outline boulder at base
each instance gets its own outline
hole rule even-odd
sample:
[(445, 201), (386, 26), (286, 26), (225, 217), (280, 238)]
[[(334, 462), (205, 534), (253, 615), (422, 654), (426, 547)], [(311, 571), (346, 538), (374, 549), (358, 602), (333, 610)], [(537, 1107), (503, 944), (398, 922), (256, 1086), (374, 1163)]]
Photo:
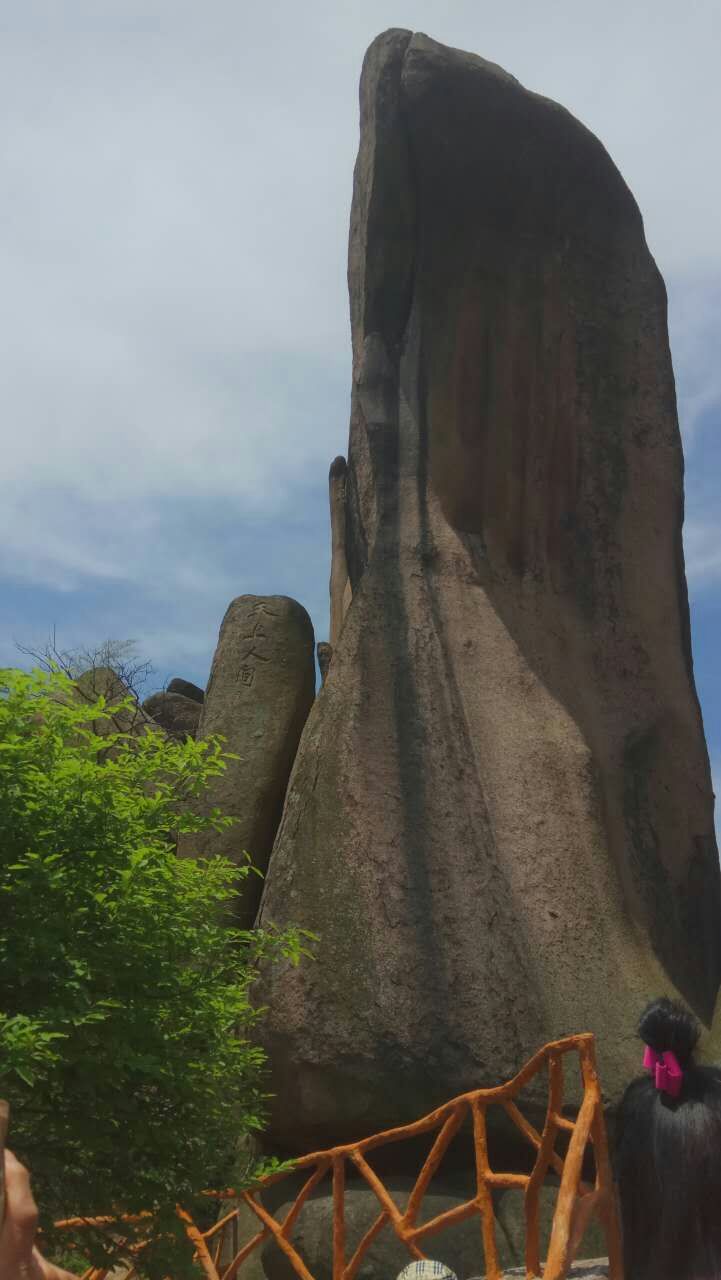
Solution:
[(601, 143), (562, 107), (525, 89), (497, 65), (398, 29), (376, 39), (364, 63), (349, 255), (353, 385), (346, 493), (346, 551), (353, 597), (301, 744), (268, 874), (260, 919), (295, 922), (320, 936), (316, 963), (273, 967), (261, 983), (271, 1067), (272, 1137), (280, 1150), (314, 1150), (413, 1119), (457, 1093), (509, 1079), (540, 1045), (567, 1032), (596, 1032), (603, 1089), (614, 1100), (640, 1065), (635, 1020), (649, 997), (677, 992), (708, 1025), (721, 977), (721, 898), (709, 763), (693, 676), (682, 543), (683, 462), (668, 341), (665, 286), (647, 247), (639, 208)]
[[(315, 694), (314, 634), (309, 616), (299, 603), (285, 596), (243, 596), (233, 599), (223, 619), (198, 728), (198, 737), (220, 734), (225, 738), (225, 749), (238, 757), (229, 761), (225, 773), (212, 781), (206, 793), (206, 804), (238, 819), (235, 825), (225, 831), (182, 836), (178, 844), (181, 856), (204, 856), (221, 853), (240, 863), (246, 850), (261, 873), (266, 870), (300, 736)], [(243, 927), (253, 926), (263, 882), (252, 874), (243, 883), (238, 905), (238, 923)]]
[[(333, 1200), (331, 1187), (323, 1182), (303, 1207), (290, 1240), (316, 1280), (333, 1280)], [(480, 1219), (475, 1216), (424, 1239), (420, 1245), (427, 1256), (447, 1264), (460, 1280), (485, 1273)], [(523, 1192), (506, 1190), (494, 1193), (494, 1207), (499, 1263), (505, 1268), (517, 1266), (525, 1260), (525, 1220)], [(358, 1280), (393, 1280), (413, 1258), (387, 1223), (364, 1257), (357, 1274)], [(357, 1245), (379, 1216), (379, 1203), (373, 1191), (361, 1179), (347, 1183), (344, 1202), (347, 1259), (351, 1257)], [(459, 1207), (473, 1197), (473, 1187), (459, 1178), (436, 1177), (424, 1198), (418, 1224)], [(247, 1280), (296, 1280), (291, 1263), (272, 1240), (252, 1253), (244, 1266)], [(541, 1189), (539, 1223), (544, 1256), (558, 1194), (558, 1185), (555, 1181)], [(289, 1197), (282, 1183), (262, 1196), (264, 1205), (280, 1223), (291, 1209), (298, 1186)], [(414, 1182), (410, 1176), (394, 1176), (384, 1183), (402, 1213)], [(256, 1232), (258, 1220), (246, 1205), (239, 1205), (239, 1244), (249, 1240)], [(603, 1236), (595, 1223), (590, 1226), (583, 1243), (584, 1253), (600, 1252), (604, 1247)]]

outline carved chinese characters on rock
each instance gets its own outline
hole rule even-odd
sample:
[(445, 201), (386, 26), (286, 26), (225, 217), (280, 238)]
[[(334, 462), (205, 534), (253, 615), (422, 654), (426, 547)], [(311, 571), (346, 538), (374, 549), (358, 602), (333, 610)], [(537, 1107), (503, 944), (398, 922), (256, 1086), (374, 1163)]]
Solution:
[(264, 618), (275, 618), (279, 615), (266, 605), (264, 601), (260, 600), (250, 607), (248, 628), (245, 634), (241, 635), (241, 649), (238, 679), (242, 686), (252, 687), (255, 679), (257, 662), (266, 663), (271, 661), (267, 648), (268, 634), (264, 626)]

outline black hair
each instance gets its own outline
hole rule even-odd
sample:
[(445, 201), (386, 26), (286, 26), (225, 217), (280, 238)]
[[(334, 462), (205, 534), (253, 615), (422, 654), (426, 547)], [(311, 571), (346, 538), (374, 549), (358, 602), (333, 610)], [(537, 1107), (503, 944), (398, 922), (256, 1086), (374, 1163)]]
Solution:
[(696, 1064), (693, 1056), (699, 1037), (699, 1026), (692, 1014), (679, 1003), (663, 998), (651, 1003), (639, 1019), (640, 1039), (657, 1052), (673, 1051), (684, 1073), (681, 1091), (676, 1099), (658, 1090), (649, 1072), (631, 1082), (623, 1096), (616, 1118), (615, 1171), (619, 1194), (623, 1236), (625, 1280), (721, 1280), (721, 1070)]

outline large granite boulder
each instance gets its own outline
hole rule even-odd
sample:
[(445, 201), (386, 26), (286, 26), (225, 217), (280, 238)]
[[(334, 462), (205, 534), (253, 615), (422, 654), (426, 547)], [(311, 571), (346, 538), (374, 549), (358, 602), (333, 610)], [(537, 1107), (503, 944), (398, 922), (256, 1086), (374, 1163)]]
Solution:
[[(332, 1280), (333, 1212), (332, 1190), (328, 1176), (305, 1203), (291, 1234), (291, 1242), (316, 1280)], [(461, 1280), (485, 1272), (479, 1217), (475, 1216), (424, 1239), (421, 1247), (427, 1256), (446, 1263)], [(500, 1265), (506, 1269), (525, 1262), (525, 1220), (523, 1192), (515, 1190), (494, 1190), (493, 1197), (497, 1249)], [(379, 1202), (370, 1187), (360, 1179), (350, 1179), (346, 1185), (344, 1203), (346, 1258), (350, 1258), (361, 1239), (379, 1216)], [(387, 1223), (365, 1255), (357, 1273), (358, 1280), (393, 1280), (412, 1258)], [(459, 1207), (473, 1197), (472, 1179), (458, 1175), (435, 1177), (423, 1200), (419, 1224)], [(269, 1240), (250, 1255), (243, 1268), (244, 1280), (295, 1280), (292, 1265), (273, 1240)], [(302, 1183), (302, 1179), (292, 1180), (292, 1192), (284, 1180), (261, 1195), (265, 1207), (280, 1223), (285, 1218)], [(540, 1240), (544, 1257), (558, 1197), (558, 1181), (550, 1178), (540, 1192), (539, 1211)], [(401, 1211), (405, 1209), (414, 1179), (406, 1174), (387, 1177), (384, 1184)], [(248, 1242), (258, 1229), (258, 1219), (249, 1207), (238, 1202), (238, 1245)], [(581, 1245), (585, 1254), (600, 1253), (606, 1245), (598, 1222), (591, 1222)], [(232, 1251), (227, 1244), (221, 1260), (227, 1265), (231, 1261)], [(223, 1205), (223, 1214), (231, 1206)]]
[(178, 692), (173, 692), (169, 690), (156, 693), (147, 699), (142, 705), (145, 712), (149, 715), (171, 736), (182, 740), (188, 737), (196, 737), (203, 705), (195, 699)]
[[(299, 603), (287, 597), (244, 595), (231, 601), (222, 623), (198, 727), (198, 736), (223, 735), (226, 750), (238, 757), (229, 761), (225, 773), (212, 781), (206, 792), (205, 803), (238, 820), (231, 829), (180, 836), (179, 854), (205, 857), (219, 853), (241, 863), (245, 851), (259, 871), (266, 870), (300, 736), (315, 696), (314, 634), (309, 616)], [(253, 926), (262, 888), (260, 876), (250, 875), (244, 881), (238, 901), (237, 922), (242, 927)]]
[(260, 919), (292, 920), (320, 934), (317, 963), (275, 967), (262, 981), (274, 1097), (271, 1132), (280, 1150), (312, 1149), (411, 1119), (457, 1092), (509, 1078), (543, 1041), (573, 1030), (597, 1033), (603, 1086), (613, 1100), (640, 1064), (634, 1024), (643, 1002), (660, 992), (679, 993), (708, 1024), (721, 977), (720, 887), (709, 764), (693, 677), (682, 545), (683, 469), (662, 280), (646, 245), (637, 204), (601, 144), (561, 106), (532, 93), (494, 64), (396, 29), (376, 39), (365, 58), (349, 252), (354, 381), (346, 487), (346, 554), (353, 597), (301, 744), (267, 878)]
[(191, 699), (200, 704), (203, 703), (205, 695), (203, 689), (191, 682), (179, 677), (175, 677), (168, 682), (167, 693), (181, 694)]

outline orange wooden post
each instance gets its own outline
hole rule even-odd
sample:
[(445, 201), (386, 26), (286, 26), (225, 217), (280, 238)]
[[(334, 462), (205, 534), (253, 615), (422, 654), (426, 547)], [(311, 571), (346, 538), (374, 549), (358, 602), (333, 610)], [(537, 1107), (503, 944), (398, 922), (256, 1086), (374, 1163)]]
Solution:
[[(599, 1214), (604, 1231), (609, 1261), (609, 1280), (623, 1280), (623, 1257), (620, 1218), (615, 1184), (609, 1155), (607, 1133), (600, 1097), (594, 1118), (592, 1133), (596, 1166), (596, 1185), (602, 1196), (602, 1207)], [(595, 1056), (591, 1047), (590, 1051), (593, 1070), (595, 1075)]]
[(193, 1244), (202, 1268), (209, 1280), (221, 1280), (202, 1234), (188, 1213), (181, 1206), (176, 1206), (176, 1211), (178, 1216), (184, 1224), (187, 1237)]
[(594, 1091), (591, 1087), (585, 1094), (567, 1153), (553, 1220), (544, 1280), (563, 1280), (570, 1264), (569, 1249), (574, 1202), (579, 1192), (583, 1159), (598, 1103)]
[(343, 1280), (345, 1267), (345, 1219), (344, 1206), (345, 1184), (345, 1158), (341, 1156), (335, 1158), (333, 1162), (333, 1280)]
[(501, 1272), (499, 1263), (495, 1233), (495, 1222), (492, 1198), (487, 1181), (489, 1170), (486, 1125), (486, 1108), (480, 1100), (476, 1100), (473, 1109), (474, 1143), (476, 1167), (476, 1183), (477, 1203), (482, 1215), (482, 1232), (487, 1280), (500, 1280)]
[(538, 1152), (525, 1194), (526, 1240), (526, 1271), (528, 1276), (541, 1276), (539, 1228), (539, 1195), (551, 1161), (557, 1130), (555, 1118), (560, 1112), (562, 1106), (563, 1084), (563, 1069), (560, 1059), (554, 1054), (548, 1058), (548, 1101), (546, 1118)]

